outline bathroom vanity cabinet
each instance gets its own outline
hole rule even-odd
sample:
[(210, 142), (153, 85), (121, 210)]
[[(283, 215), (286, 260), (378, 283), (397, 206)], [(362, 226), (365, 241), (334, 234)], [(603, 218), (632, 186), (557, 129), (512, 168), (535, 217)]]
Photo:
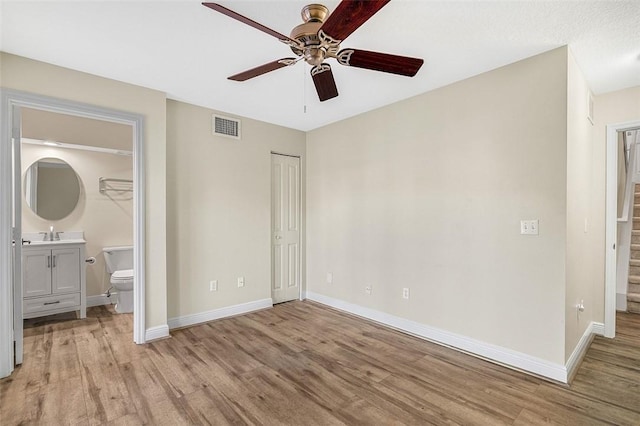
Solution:
[(23, 318), (30, 318), (77, 310), (81, 319), (86, 317), (85, 247), (84, 240), (64, 240), (49, 242), (42, 241), (23, 246), (22, 251), (23, 307)]

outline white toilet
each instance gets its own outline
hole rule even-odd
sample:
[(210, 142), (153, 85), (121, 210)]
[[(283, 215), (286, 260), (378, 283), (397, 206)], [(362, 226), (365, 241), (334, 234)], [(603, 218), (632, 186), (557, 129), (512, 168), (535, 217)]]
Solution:
[(117, 290), (117, 299), (115, 307), (116, 312), (121, 313), (129, 313), (133, 312), (133, 246), (119, 246), (117, 247), (105, 247), (103, 250), (107, 272), (111, 274), (110, 284)]

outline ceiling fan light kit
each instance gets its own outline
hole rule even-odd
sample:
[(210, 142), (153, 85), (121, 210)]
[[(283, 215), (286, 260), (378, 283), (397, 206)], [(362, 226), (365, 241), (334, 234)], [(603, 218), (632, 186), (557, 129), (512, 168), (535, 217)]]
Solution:
[(283, 58), (228, 77), (229, 80), (244, 81), (296, 63), (303, 60), (312, 66), (311, 75), (321, 102), (338, 96), (338, 91), (330, 65), (324, 60), (335, 59), (341, 65), (378, 71), (411, 77), (415, 76), (423, 63), (422, 59), (354, 49), (340, 49), (340, 45), (347, 37), (387, 4), (390, 0), (368, 0), (355, 1), (343, 0), (330, 15), (327, 7), (320, 4), (310, 4), (304, 7), (301, 12), (303, 23), (293, 28), (288, 37), (216, 3), (202, 3), (203, 5), (272, 36), (290, 47), (297, 58)]

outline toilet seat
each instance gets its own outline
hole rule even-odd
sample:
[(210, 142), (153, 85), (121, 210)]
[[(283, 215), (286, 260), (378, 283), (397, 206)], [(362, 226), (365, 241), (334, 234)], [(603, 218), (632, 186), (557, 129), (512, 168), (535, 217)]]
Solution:
[(123, 270), (115, 271), (111, 276), (110, 282), (112, 286), (116, 288), (120, 292), (124, 290), (128, 291), (133, 290), (133, 269)]
[(133, 280), (133, 269), (129, 269), (125, 270), (119, 270), (114, 272), (111, 276), (111, 282), (119, 282)]

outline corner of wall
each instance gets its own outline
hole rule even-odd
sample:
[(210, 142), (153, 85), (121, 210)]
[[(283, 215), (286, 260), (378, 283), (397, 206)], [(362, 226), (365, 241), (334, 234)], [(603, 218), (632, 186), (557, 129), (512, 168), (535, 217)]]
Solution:
[(567, 129), (567, 175), (566, 198), (567, 202), (565, 306), (565, 361), (570, 362), (575, 352), (580, 346), (594, 321), (602, 322), (603, 318), (598, 318), (596, 304), (603, 303), (596, 295), (604, 290), (604, 255), (596, 226), (596, 210), (604, 208), (604, 203), (600, 206), (594, 205), (593, 200), (597, 198), (597, 188), (603, 176), (594, 174), (594, 163), (601, 160), (594, 156), (593, 135), (593, 124), (589, 113), (590, 89), (570, 49), (567, 49), (567, 105), (566, 109)]

